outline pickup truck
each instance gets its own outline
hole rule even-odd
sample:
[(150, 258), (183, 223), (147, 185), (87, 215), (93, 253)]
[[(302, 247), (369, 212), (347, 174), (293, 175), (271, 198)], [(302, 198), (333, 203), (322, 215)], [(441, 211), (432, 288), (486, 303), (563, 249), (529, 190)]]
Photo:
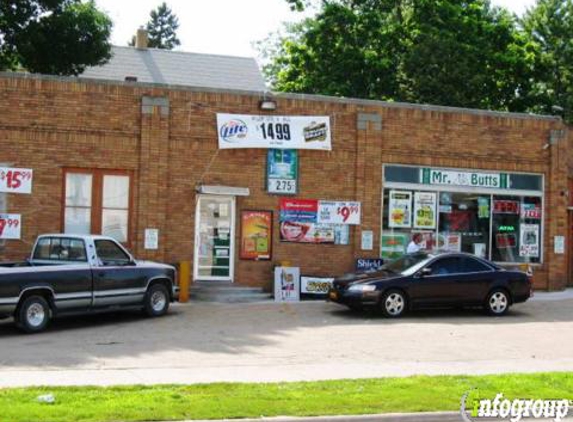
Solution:
[(39, 236), (36, 241), (30, 257), (25, 262), (0, 263), (0, 318), (14, 317), (15, 324), (27, 333), (34, 333), (44, 330), (52, 318), (63, 315), (115, 310), (119, 308), (140, 308), (150, 317), (160, 316), (167, 313), (170, 303), (178, 298), (177, 274), (174, 266), (137, 260), (119, 243), (110, 237), (90, 235), (48, 234)]

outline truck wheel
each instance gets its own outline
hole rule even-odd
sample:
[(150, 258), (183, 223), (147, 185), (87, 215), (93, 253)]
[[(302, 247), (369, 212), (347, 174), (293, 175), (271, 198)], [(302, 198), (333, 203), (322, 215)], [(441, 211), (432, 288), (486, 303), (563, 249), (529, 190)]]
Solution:
[(162, 284), (154, 284), (149, 288), (147, 292), (144, 300), (145, 312), (148, 316), (153, 317), (161, 316), (167, 313), (169, 306), (170, 301), (168, 292), (166, 287)]
[(17, 324), (21, 329), (28, 333), (36, 333), (45, 329), (50, 321), (50, 306), (44, 297), (35, 295), (26, 298), (22, 303), (17, 312), (16, 318)]

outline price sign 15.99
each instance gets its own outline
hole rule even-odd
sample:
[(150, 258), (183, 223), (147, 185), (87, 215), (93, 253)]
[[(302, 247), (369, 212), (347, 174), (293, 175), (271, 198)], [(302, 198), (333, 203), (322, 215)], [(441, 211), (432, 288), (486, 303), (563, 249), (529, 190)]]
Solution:
[(0, 192), (7, 193), (13, 193), (30, 194), (32, 190), (33, 170), (29, 169), (15, 168), (0, 167)]
[(21, 239), (21, 214), (0, 214), (0, 239)]

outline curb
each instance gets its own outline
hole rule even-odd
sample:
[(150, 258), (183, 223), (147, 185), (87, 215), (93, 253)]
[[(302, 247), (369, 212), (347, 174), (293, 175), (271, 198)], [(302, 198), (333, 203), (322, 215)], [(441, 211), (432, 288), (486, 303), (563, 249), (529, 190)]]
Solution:
[(335, 422), (461, 422), (460, 412), (421, 412), (419, 413), (398, 413), (380, 414), (358, 415), (341, 415), (327, 416), (305, 417), (291, 417), (287, 416), (267, 417), (244, 419), (229, 419), (204, 421), (206, 420), (180, 421), (181, 422), (328, 422), (332, 421)]

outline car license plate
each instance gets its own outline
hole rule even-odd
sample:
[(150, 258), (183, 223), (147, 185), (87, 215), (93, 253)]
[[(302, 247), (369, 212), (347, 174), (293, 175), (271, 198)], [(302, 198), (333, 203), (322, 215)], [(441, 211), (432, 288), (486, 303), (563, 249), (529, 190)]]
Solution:
[(330, 291), (329, 294), (329, 298), (332, 300), (337, 300), (338, 297), (337, 292), (333, 291)]

